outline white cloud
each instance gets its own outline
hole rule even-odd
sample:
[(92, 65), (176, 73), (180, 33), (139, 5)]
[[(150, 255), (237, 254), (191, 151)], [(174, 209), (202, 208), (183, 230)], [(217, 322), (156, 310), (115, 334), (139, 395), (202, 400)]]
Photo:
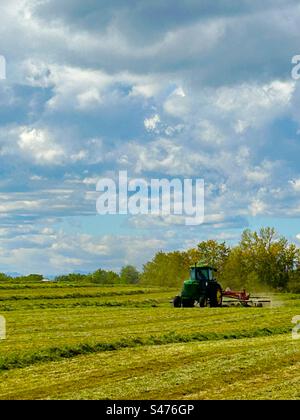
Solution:
[(300, 179), (296, 179), (294, 180), (290, 180), (289, 182), (292, 187), (296, 192), (300, 192)]
[(275, 80), (269, 83), (261, 85), (253, 84), (244, 84), (233, 87), (225, 87), (217, 89), (216, 100), (216, 106), (221, 110), (226, 112), (231, 111), (240, 111), (244, 114), (250, 111), (254, 112), (254, 107), (261, 109), (265, 109), (274, 108), (274, 106), (285, 106), (290, 102), (296, 84), (292, 81), (284, 82), (279, 80)]
[(150, 98), (154, 97), (158, 95), (162, 88), (161, 83), (158, 81), (147, 83), (143, 83), (142, 81), (140, 82), (142, 83), (133, 85), (132, 90), (130, 94), (132, 96), (142, 96), (146, 98)]
[[(74, 129), (65, 129), (61, 127), (54, 127), (50, 125), (40, 126), (22, 126), (9, 126), (0, 128), (0, 157), (9, 156), (10, 160), (17, 158), (19, 162), (23, 161), (22, 165), (28, 165), (29, 161), (33, 165), (41, 166), (45, 165), (50, 166), (68, 166), (83, 163), (87, 165), (102, 162), (104, 152), (102, 139), (94, 137), (85, 139), (81, 139)], [(48, 180), (45, 176), (39, 175), (37, 167), (30, 177), (31, 181), (40, 182)]]
[(216, 144), (220, 144), (225, 141), (225, 137), (221, 130), (217, 127), (210, 121), (206, 120), (201, 120), (198, 125), (197, 129), (200, 137), (200, 140), (209, 143)]
[(188, 175), (195, 172), (195, 168), (193, 164), (195, 160), (199, 160), (199, 165), (201, 160), (200, 156), (189, 156), (189, 161), (187, 158), (188, 151), (182, 146), (173, 142), (168, 139), (160, 138), (162, 139), (156, 140), (145, 146), (136, 143), (132, 143), (127, 146), (127, 153), (130, 157), (130, 161), (133, 163), (135, 172), (140, 173), (144, 171), (148, 171), (161, 172), (166, 174), (177, 174)]
[(7, 250), (0, 255), (0, 263), (4, 266), (12, 264), (15, 270), (25, 273), (40, 272), (47, 274), (67, 273), (75, 270), (84, 268), (91, 271), (95, 270), (101, 266), (103, 268), (118, 270), (123, 264), (128, 263), (135, 264), (140, 267), (146, 260), (151, 258), (158, 248), (163, 249), (167, 246), (165, 240), (142, 236), (132, 236), (120, 235), (116, 237), (112, 235), (100, 236), (95, 236), (84, 234), (66, 234), (60, 231), (52, 232), (40, 230), (38, 234), (33, 233), (26, 236), (15, 236), (12, 238), (6, 238), (0, 233), (0, 237), (1, 245)]
[(22, 127), (20, 130), (18, 145), (23, 152), (27, 155), (31, 156), (36, 162), (36, 163), (41, 165), (45, 163), (48, 164), (60, 164), (65, 156), (64, 151), (61, 146), (56, 143), (51, 137), (49, 133), (45, 130), (36, 129), (32, 129), (28, 127)]
[(84, 110), (85, 109), (92, 109), (100, 104), (101, 104), (102, 100), (100, 92), (95, 88), (91, 88), (91, 89), (79, 94), (77, 96), (79, 108)]
[(99, 179), (98, 177), (87, 177), (85, 178), (84, 178), (82, 182), (87, 185), (91, 185), (95, 186), (97, 183)]
[(50, 110), (57, 110), (64, 109), (67, 107), (87, 111), (102, 104), (104, 90), (112, 84), (114, 79), (110, 76), (100, 71), (62, 66), (50, 66), (49, 71), (49, 83), (54, 87), (54, 96), (49, 100), (47, 105)]
[(226, 87), (220, 88), (216, 91), (215, 104), (219, 112), (230, 115), (235, 121), (234, 126), (237, 134), (243, 134), (248, 127), (259, 127), (268, 121), (283, 113), (291, 103), (292, 97), (296, 84), (292, 81), (286, 81), (274, 80), (267, 84), (244, 84), (232, 87)]
[(187, 101), (186, 95), (181, 87), (177, 87), (169, 96), (165, 102), (164, 105), (164, 111), (172, 116), (176, 117), (183, 118), (188, 114), (190, 110), (189, 108), (191, 104), (188, 100)]
[(6, 214), (10, 212), (17, 211), (25, 214), (27, 212), (37, 211), (37, 210), (41, 209), (42, 205), (44, 204), (44, 200), (14, 200), (14, 201), (3, 203), (0, 204), (0, 213), (4, 213)]
[[(8, 193), (1, 195), (0, 215), (5, 248), (19, 251), (5, 254), (0, 263), (29, 268), (29, 260), (48, 270), (51, 265), (57, 270), (63, 269), (63, 262), (67, 260), (68, 268), (84, 265), (90, 267), (101, 262), (112, 268), (119, 266), (125, 261), (143, 261), (159, 248), (178, 247), (193, 240), (180, 237), (181, 218), (141, 219), (130, 224), (138, 230), (135, 238), (118, 235), (67, 235), (52, 227), (74, 215), (82, 217), (95, 213), (95, 181), (105, 173), (114, 176), (121, 167), (134, 174), (151, 177), (153, 172), (166, 176), (203, 177), (206, 183), (206, 230), (193, 234), (232, 239), (231, 227), (244, 228), (248, 215), (299, 215), (299, 145), (292, 133), (299, 121), (300, 88), (289, 77), (290, 56), (295, 55), (300, 7), (294, 0), (239, 1), (234, 7), (208, 2), (160, 2), (143, 1), (129, 6), (112, 3), (105, 5), (93, 0), (87, 15), (76, 0), (69, 2), (24, 0), (12, 0), (3, 8), (0, 18), (0, 35), (9, 66), (8, 80), (0, 86), (0, 105), (3, 118), (0, 130), (1, 188)], [(138, 238), (139, 229), (158, 226), (156, 238)], [(19, 228), (20, 218), (24, 224), (41, 223), (41, 229)], [(24, 191), (18, 194), (10, 191)]]
[(144, 98), (148, 99), (157, 95), (166, 87), (169, 82), (167, 75), (140, 75), (136, 73), (125, 71), (121, 72), (109, 73), (100, 69), (84, 68), (80, 67), (54, 64), (39, 60), (24, 60), (22, 63), (22, 69), (24, 73), (24, 83), (34, 87), (44, 88), (48, 87), (53, 89), (53, 94), (47, 103), (48, 110), (53, 112), (68, 109), (74, 109), (78, 111), (94, 111), (101, 106), (104, 106), (108, 100), (112, 100), (118, 88), (123, 85), (131, 87), (128, 93), (128, 99), (134, 100), (139, 98)]
[(234, 129), (237, 135), (238, 134), (243, 134), (249, 126), (249, 124), (248, 123), (244, 121), (239, 119), (239, 121), (238, 119), (234, 125)]
[(160, 117), (158, 114), (156, 114), (152, 117), (148, 118), (144, 120), (144, 125), (147, 131), (156, 131), (158, 124), (161, 122)]
[(249, 207), (249, 211), (250, 210), (252, 216), (255, 216), (260, 215), (264, 213), (266, 209), (266, 206), (264, 202), (263, 202), (259, 199), (254, 199)]
[(61, 271), (63, 266), (65, 271), (66, 272), (71, 272), (75, 270), (83, 265), (85, 261), (82, 259), (78, 258), (68, 257), (61, 255), (57, 255), (53, 256), (50, 256), (49, 261), (50, 265), (55, 269), (59, 271)]
[(274, 162), (266, 161), (266, 160), (262, 162), (260, 166), (250, 167), (246, 172), (246, 178), (252, 183), (256, 183), (262, 185), (266, 185), (268, 181), (272, 180), (272, 176), (276, 170), (278, 163)]

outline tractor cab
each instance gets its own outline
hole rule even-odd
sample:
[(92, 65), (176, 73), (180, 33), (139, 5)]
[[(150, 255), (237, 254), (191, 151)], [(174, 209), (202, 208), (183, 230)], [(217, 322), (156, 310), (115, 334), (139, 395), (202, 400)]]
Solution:
[(190, 280), (201, 283), (205, 283), (205, 284), (209, 282), (215, 281), (214, 274), (217, 270), (215, 268), (208, 266), (199, 266), (195, 265), (190, 268)]

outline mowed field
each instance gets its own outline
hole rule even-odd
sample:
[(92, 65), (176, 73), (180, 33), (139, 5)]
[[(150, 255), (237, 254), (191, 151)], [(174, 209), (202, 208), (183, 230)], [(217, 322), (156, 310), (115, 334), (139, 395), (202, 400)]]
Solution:
[(70, 285), (47, 283), (13, 284), (3, 282), (0, 286), (0, 314), (6, 318), (7, 328), (7, 339), (0, 341), (0, 399), (300, 399), (300, 340), (292, 340), (292, 318), (300, 314), (300, 295), (282, 294), (272, 295), (272, 306), (263, 308), (226, 307), (222, 308), (173, 308), (169, 302), (179, 290), (136, 286), (123, 286), (107, 287), (91, 285)]

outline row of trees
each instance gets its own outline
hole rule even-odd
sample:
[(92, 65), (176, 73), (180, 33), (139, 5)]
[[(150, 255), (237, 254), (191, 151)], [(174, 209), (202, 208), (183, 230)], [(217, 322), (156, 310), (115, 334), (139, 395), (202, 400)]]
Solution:
[(80, 282), (92, 283), (105, 285), (114, 284), (138, 284), (140, 279), (140, 274), (136, 268), (131, 265), (127, 265), (122, 268), (120, 274), (118, 274), (113, 271), (109, 271), (101, 269), (89, 274), (82, 274), (74, 273), (66, 275), (58, 276), (54, 279), (57, 281), (64, 282), (69, 282), (73, 283)]
[(258, 232), (253, 232), (245, 229), (237, 246), (230, 247), (224, 242), (218, 242), (214, 240), (204, 241), (198, 244), (197, 248), (188, 250), (183, 252), (157, 253), (151, 261), (144, 265), (144, 269), (140, 280), (142, 284), (152, 284), (162, 286), (173, 286), (180, 287), (184, 279), (188, 278), (189, 267), (199, 261), (217, 268), (217, 277), (223, 287), (240, 288), (245, 288), (253, 290), (263, 290), (270, 289), (300, 292), (300, 250), (294, 244), (290, 244), (286, 238), (278, 236), (273, 228), (263, 228)]
[[(57, 276), (54, 280), (60, 282), (73, 283), (91, 283), (107, 285), (112, 284), (138, 284), (140, 279), (140, 274), (136, 268), (132, 265), (128, 265), (123, 267), (120, 273), (118, 274), (114, 272), (101, 269), (89, 274), (72, 273), (65, 275)], [(25, 276), (12, 277), (4, 273), (0, 273), (0, 282), (13, 281), (16, 283), (33, 283), (40, 282), (44, 280), (43, 276), (38, 274), (32, 274)]]
[(0, 282), (10, 281), (14, 280), (13, 281), (20, 283), (32, 283), (39, 282), (43, 280), (43, 275), (37, 274), (32, 274), (25, 276), (19, 276), (13, 277), (4, 273), (0, 273)]
[(259, 233), (246, 230), (242, 235), (239, 245), (231, 250), (225, 263), (221, 276), (227, 284), (232, 279), (233, 285), (245, 285), (245, 287), (265, 287), (282, 290), (293, 289), (300, 287), (300, 250), (294, 244), (290, 244), (286, 238), (278, 236), (273, 228), (262, 228)]
[[(300, 293), (300, 249), (294, 244), (289, 243), (287, 239), (278, 235), (273, 228), (263, 228), (258, 232), (253, 232), (249, 230), (244, 231), (238, 244), (232, 248), (225, 243), (214, 240), (208, 240), (199, 243), (197, 247), (184, 251), (177, 251), (166, 253), (161, 251), (156, 254), (152, 260), (145, 264), (141, 273), (132, 265), (124, 266), (119, 274), (114, 272), (101, 269), (89, 274), (70, 274), (56, 277), (55, 281), (75, 283), (116, 284), (131, 284), (154, 285), (168, 287), (181, 287), (182, 281), (189, 277), (189, 267), (199, 261), (217, 268), (217, 277), (223, 287), (242, 288), (253, 290), (267, 289), (292, 291)], [(39, 275), (24, 276), (13, 280), (25, 282), (40, 281), (44, 278)], [(0, 281), (11, 280), (9, 276), (0, 273)]]
[(253, 232), (249, 230), (244, 231), (239, 242), (236, 246), (230, 247), (224, 242), (219, 242), (215, 240), (209, 240), (200, 242), (197, 247), (183, 251), (177, 251), (166, 253), (161, 251), (156, 254), (153, 259), (145, 264), (141, 274), (134, 266), (124, 266), (119, 274), (111, 271), (98, 270), (94, 273), (86, 275), (78, 274), (57, 277), (58, 281), (84, 281), (100, 284), (132, 284), (153, 285), (168, 287), (181, 287), (183, 280), (188, 278), (190, 266), (200, 261), (218, 269), (216, 276), (223, 287), (244, 288), (251, 290), (284, 290), (300, 292), (300, 249), (294, 244), (289, 243), (287, 239), (277, 234), (273, 228), (263, 228), (258, 232)]

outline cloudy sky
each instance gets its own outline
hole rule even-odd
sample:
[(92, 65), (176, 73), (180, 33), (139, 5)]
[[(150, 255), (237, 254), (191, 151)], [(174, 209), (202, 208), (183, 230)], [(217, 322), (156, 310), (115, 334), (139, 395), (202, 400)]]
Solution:
[[(292, 57), (300, 53), (300, 6), (298, 0), (127, 0), (2, 0), (0, 19), (0, 52), (7, 60), (7, 79), (0, 82), (0, 271), (57, 273), (104, 268), (119, 269), (125, 262), (140, 266), (158, 250), (184, 249), (210, 237), (235, 243), (243, 229), (271, 225), (294, 242), (300, 241), (300, 82), (292, 79)], [(141, 216), (99, 216), (96, 212), (96, 182), (101, 177), (115, 177), (119, 170), (127, 170), (131, 178), (203, 178), (205, 182), (205, 224), (187, 228), (181, 218)]]

